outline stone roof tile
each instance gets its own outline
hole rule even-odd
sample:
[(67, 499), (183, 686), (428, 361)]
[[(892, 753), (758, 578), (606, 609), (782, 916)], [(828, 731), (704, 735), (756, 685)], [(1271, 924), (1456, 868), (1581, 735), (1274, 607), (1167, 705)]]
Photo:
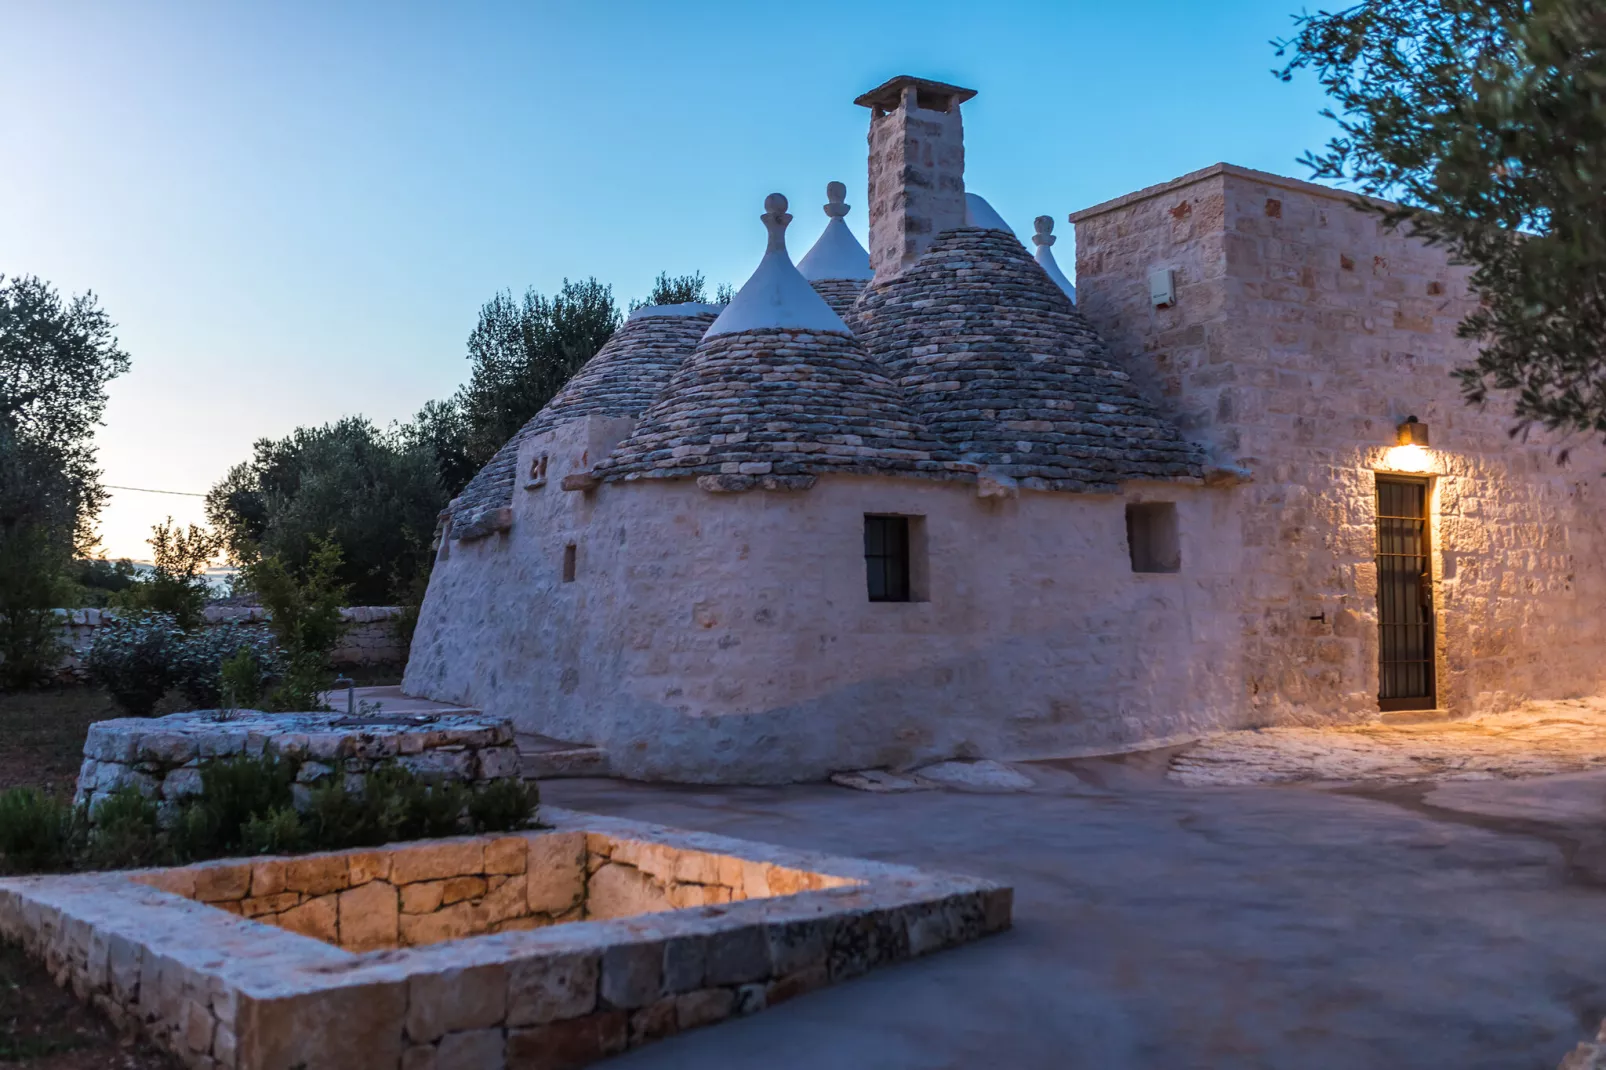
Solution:
[(517, 474), (516, 469), (518, 449), (525, 439), (552, 429), (564, 421), (588, 416), (637, 417), (650, 406), (714, 320), (720, 306), (662, 306), (637, 311), (529, 422), (493, 456), (457, 497), (453, 510), (453, 534), (459, 538), (483, 535), (500, 522), (500, 511), (511, 505)]
[(953, 456), (925, 430), (901, 393), (848, 333), (769, 328), (707, 337), (673, 377), (663, 397), (644, 413), (634, 431), (594, 470), (603, 481), (714, 476), (769, 478), (819, 475), (826, 472), (911, 475), (935, 478), (969, 478), (971, 466), (953, 464)]
[(850, 321), (869, 353), (880, 361), (932, 433), (963, 459), (1045, 489), (1109, 491), (1128, 479), (1199, 479), (1205, 459), (1202, 449), (1184, 439), (1115, 362), (1092, 328), (1011, 233), (965, 226), (940, 233), (919, 260), (902, 273), (863, 292)]

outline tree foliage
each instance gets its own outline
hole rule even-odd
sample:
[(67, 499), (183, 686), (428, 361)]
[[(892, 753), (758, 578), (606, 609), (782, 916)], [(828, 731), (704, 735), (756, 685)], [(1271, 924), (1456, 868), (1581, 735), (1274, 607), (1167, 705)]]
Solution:
[[(689, 275), (671, 276), (662, 271), (655, 280), (653, 288), (646, 299), (631, 301), (630, 311), (643, 307), (693, 302), (698, 303), (709, 303), (706, 280), (700, 272), (695, 271)], [(714, 303), (728, 303), (734, 296), (734, 290), (730, 285), (721, 283), (713, 299)]]
[[(34, 460), (58, 471), (59, 485), (45, 488), (46, 480), (37, 472), (32, 476), (35, 493), (65, 496), (65, 501), (49, 507), (70, 510), (72, 546), (85, 553), (94, 540), (93, 521), (105, 499), (94, 464), (93, 435), (106, 405), (108, 381), (129, 370), (129, 358), (118, 346), (109, 317), (98, 307), (94, 294), (85, 294), (64, 302), (49, 284), (33, 276), (0, 278), (0, 422), (15, 448), (24, 443)], [(31, 493), (27, 487), (5, 489)]]
[(504, 290), (484, 305), (468, 342), (468, 356), (472, 366), (469, 379), (458, 395), (466, 431), (466, 452), (476, 470), (522, 428), (611, 336), (621, 322), (610, 288), (593, 278), (575, 282), (565, 279), (559, 292), (550, 298), (530, 289), (520, 301)]
[(62, 577), (74, 555), (85, 552), (94, 541), (94, 520), (105, 499), (94, 463), (93, 434), (105, 407), (107, 382), (128, 369), (128, 358), (117, 346), (111, 322), (88, 293), (64, 302), (51, 286), (35, 277), (0, 278), (0, 686), (20, 686), (40, 681), (54, 666), (57, 650), (56, 629), (50, 611), (64, 587)]
[(1334, 101), (1339, 132), (1322, 151), (1305, 156), (1316, 177), (1349, 181), (1362, 193), (1400, 202), (1391, 206), (1368, 204), (1388, 224), (1443, 246), (1472, 269), (1471, 284), (1481, 304), (1460, 326), (1460, 334), (1481, 344), (1479, 357), (1458, 373), (1467, 400), (1481, 404), (1495, 391), (1510, 392), (1520, 424), (1606, 434), (1606, 168), (1606, 9), (1596, 0), (1367, 0), (1339, 12), (1299, 16), (1295, 36), (1276, 45), (1289, 58), (1280, 77), (1311, 69)]
[(265, 555), (278, 557), (292, 570), (306, 570), (322, 540), (331, 540), (340, 550), (338, 580), (360, 604), (384, 604), (411, 585), (429, 565), (429, 548), (445, 495), (438, 478), (436, 458), (427, 443), (399, 429), (381, 430), (363, 417), (347, 417), (319, 428), (299, 428), (284, 439), (257, 441), (251, 460), (235, 466), (207, 495), (206, 511), (234, 560), (250, 564)]
[(192, 524), (185, 530), (168, 517), (165, 522), (154, 525), (149, 543), (153, 550), (153, 567), (147, 574), (136, 577), (131, 584), (111, 599), (113, 606), (133, 612), (154, 612), (170, 615), (181, 629), (188, 631), (202, 624), (204, 608), (212, 593), (204, 572), (223, 547), (223, 538), (216, 533)]

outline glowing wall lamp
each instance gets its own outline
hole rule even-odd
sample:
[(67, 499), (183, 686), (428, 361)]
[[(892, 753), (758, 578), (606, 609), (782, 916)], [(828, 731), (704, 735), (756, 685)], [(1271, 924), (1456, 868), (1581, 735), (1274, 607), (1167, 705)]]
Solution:
[(1386, 466), (1393, 471), (1409, 473), (1427, 472), (1431, 467), (1431, 459), (1427, 449), (1429, 442), (1428, 427), (1413, 415), (1397, 427), (1397, 445), (1387, 450)]
[(1404, 446), (1412, 445), (1425, 448), (1429, 446), (1429, 433), (1427, 425), (1419, 421), (1415, 415), (1410, 415), (1406, 421), (1398, 426), (1397, 433), (1397, 445)]

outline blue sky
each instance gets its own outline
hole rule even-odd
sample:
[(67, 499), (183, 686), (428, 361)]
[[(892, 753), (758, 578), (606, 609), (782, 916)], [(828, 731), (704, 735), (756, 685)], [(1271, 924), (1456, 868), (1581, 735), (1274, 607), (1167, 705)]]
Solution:
[[(453, 390), (465, 375), (464, 342), (481, 304), (498, 288), (553, 290), (566, 275), (611, 281), (620, 303), (645, 293), (660, 270), (741, 284), (763, 251), (762, 197), (777, 189), (792, 199), (794, 257), (822, 228), (825, 182), (847, 182), (853, 229), (863, 237), (866, 115), (851, 99), (894, 74), (912, 73), (979, 89), (965, 109), (968, 188), (985, 196), (1024, 237), (1038, 213), (1056, 217), (1062, 267), (1074, 264), (1067, 213), (1221, 160), (1305, 178), (1295, 159), (1330, 135), (1317, 86), (1274, 80), (1271, 38), (1287, 33), (1299, 0), (1006, 3), (460, 3), (80, 3), (73, 0), (0, 0), (0, 31), (10, 42), (1, 72), (0, 274), (38, 273), (66, 292), (96, 291), (133, 359), (133, 372), (115, 383), (99, 445), (107, 483), (203, 492), (258, 439), (357, 412), (388, 423)], [(201, 520), (200, 499), (117, 493), (101, 523), (107, 552), (142, 557), (149, 525), (165, 516)]]

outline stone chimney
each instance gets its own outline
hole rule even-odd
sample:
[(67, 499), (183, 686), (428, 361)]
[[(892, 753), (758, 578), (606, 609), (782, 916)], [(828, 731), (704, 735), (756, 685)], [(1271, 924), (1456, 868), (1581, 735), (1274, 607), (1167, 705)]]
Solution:
[(966, 224), (963, 132), (959, 105), (976, 95), (974, 90), (909, 76), (898, 76), (857, 98), (855, 103), (873, 110), (869, 133), (869, 179), (870, 257), (875, 283), (882, 283), (914, 262), (939, 232)]

